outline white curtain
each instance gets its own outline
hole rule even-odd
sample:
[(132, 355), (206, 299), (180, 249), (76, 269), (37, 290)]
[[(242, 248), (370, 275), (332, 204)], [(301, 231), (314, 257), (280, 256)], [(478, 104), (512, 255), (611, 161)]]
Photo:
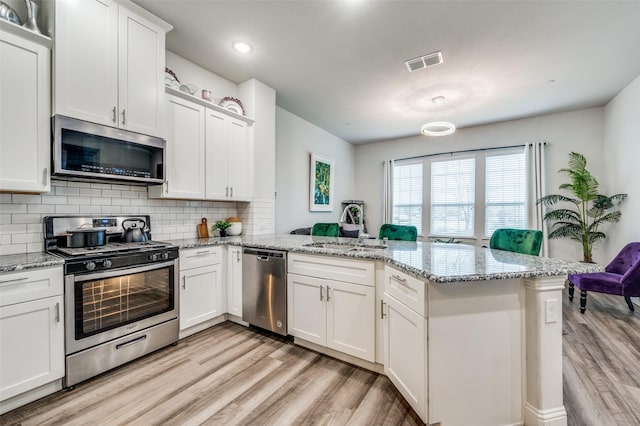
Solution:
[(394, 160), (387, 160), (383, 162), (383, 202), (382, 223), (392, 223), (393, 207), (393, 196), (392, 192), (393, 188), (393, 176)]
[(540, 229), (543, 233), (543, 241), (540, 255), (547, 258), (549, 252), (548, 243), (548, 231), (547, 226), (543, 219), (545, 211), (544, 206), (536, 203), (537, 200), (546, 194), (545, 169), (545, 150), (546, 142), (534, 142), (526, 145), (525, 152), (526, 156), (528, 189), (529, 229)]

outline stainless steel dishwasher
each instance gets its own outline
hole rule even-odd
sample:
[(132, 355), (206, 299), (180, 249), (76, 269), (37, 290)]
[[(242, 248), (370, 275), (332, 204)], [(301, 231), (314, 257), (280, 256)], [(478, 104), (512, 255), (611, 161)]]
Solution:
[(248, 248), (243, 248), (242, 275), (242, 298), (243, 320), (258, 327), (283, 335), (287, 336), (287, 295), (286, 272), (286, 252), (271, 250)]

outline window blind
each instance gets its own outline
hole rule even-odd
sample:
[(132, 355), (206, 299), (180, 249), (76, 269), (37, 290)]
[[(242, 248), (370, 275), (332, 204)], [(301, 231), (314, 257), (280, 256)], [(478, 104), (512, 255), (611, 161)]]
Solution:
[(512, 154), (487, 156), (485, 160), (485, 221), (484, 232), (486, 237), (490, 237), (497, 228), (515, 228), (522, 229), (526, 228), (526, 212), (525, 163), (524, 152)]
[(412, 225), (417, 228), (418, 234), (422, 234), (422, 212), (423, 190), (423, 164), (421, 163), (401, 164), (396, 164), (393, 171), (393, 207), (392, 220), (394, 224), (407, 225)]
[(464, 158), (455, 160), (435, 161), (431, 162), (431, 204), (430, 233), (439, 236), (449, 236), (472, 237), (474, 233), (475, 191), (475, 158)]

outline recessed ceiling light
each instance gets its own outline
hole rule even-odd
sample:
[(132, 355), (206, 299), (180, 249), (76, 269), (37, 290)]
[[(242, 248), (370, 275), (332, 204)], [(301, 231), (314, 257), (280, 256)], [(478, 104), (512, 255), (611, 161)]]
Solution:
[(445, 97), (443, 96), (437, 96), (433, 98), (432, 99), (433, 104), (438, 105), (444, 102), (445, 101)]
[(238, 52), (243, 53), (248, 53), (252, 51), (252, 47), (248, 43), (240, 41), (237, 41), (232, 43), (232, 47)]
[(442, 136), (449, 135), (455, 132), (456, 128), (454, 124), (449, 122), (431, 122), (422, 126), (421, 133), (427, 136)]

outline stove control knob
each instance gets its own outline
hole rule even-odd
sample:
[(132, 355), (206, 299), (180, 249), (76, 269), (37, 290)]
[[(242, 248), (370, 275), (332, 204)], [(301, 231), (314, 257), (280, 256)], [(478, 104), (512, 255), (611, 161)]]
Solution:
[(161, 254), (162, 261), (163, 260), (168, 260), (169, 256), (169, 253), (167, 252), (165, 252)]
[(96, 265), (95, 262), (91, 261), (85, 263), (85, 268), (90, 271), (95, 269)]
[(103, 266), (104, 268), (108, 268), (112, 266), (112, 261), (108, 259), (105, 259), (103, 262)]
[(149, 260), (154, 261), (158, 260), (158, 255), (156, 253), (149, 255)]

